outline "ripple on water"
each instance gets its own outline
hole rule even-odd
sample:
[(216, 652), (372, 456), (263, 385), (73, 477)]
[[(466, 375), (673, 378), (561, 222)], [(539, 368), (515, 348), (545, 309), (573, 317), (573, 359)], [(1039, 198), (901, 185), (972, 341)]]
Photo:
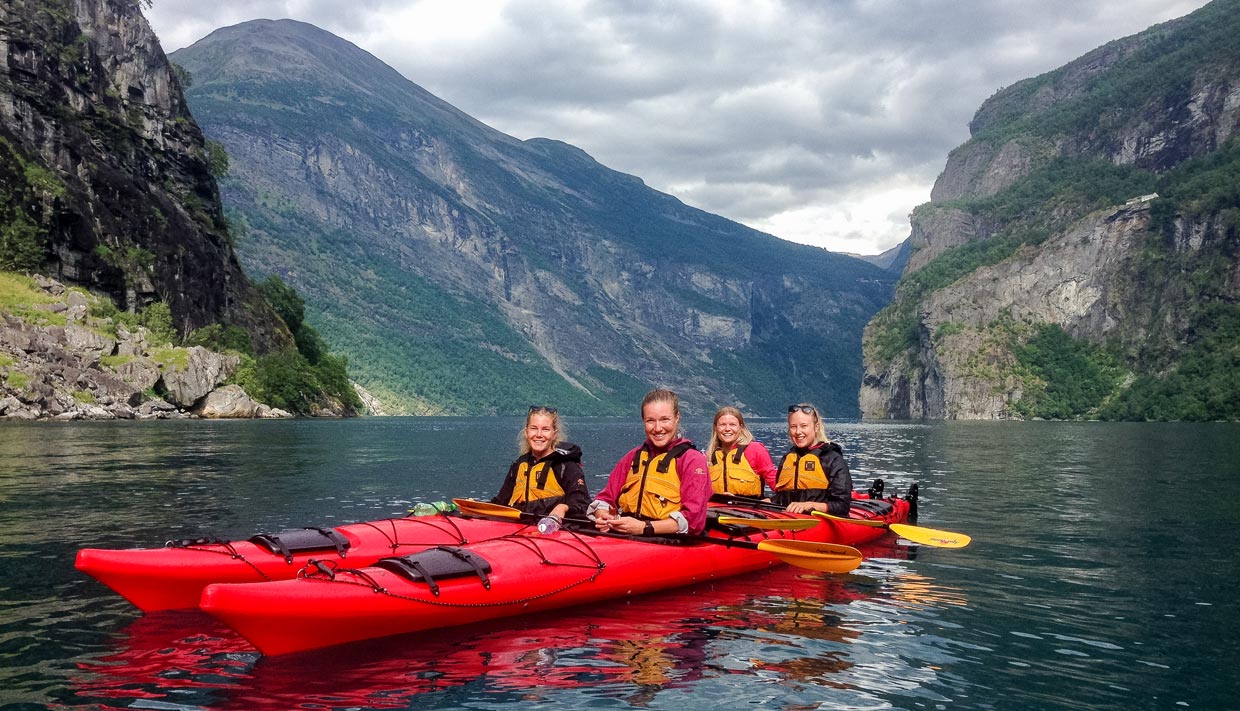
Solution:
[[(143, 615), (72, 569), (72, 553), (82, 545), (157, 545), (183, 531), (254, 532), (334, 520), (365, 520), (403, 511), (412, 501), (494, 493), (518, 419), (373, 419), (369, 421), (102, 426), (70, 423), (48, 439), (45, 428), (8, 428), (0, 434), (0, 685), (0, 704), (26, 702), (26, 708), (200, 708), (208, 711), (307, 708), (376, 709), (633, 707), (687, 711), (716, 707), (943, 709), (977, 711), (1011, 708), (1228, 708), (1234, 700), (1235, 644), (1217, 631), (1237, 628), (1236, 549), (1216, 537), (1239, 523), (1237, 509), (1223, 497), (1166, 497), (1167, 490), (1203, 491), (1237, 470), (1236, 428), (1088, 423), (830, 423), (860, 486), (879, 476), (898, 489), (921, 483), (921, 525), (970, 533), (973, 545), (953, 552), (884, 541), (857, 572), (839, 577), (789, 570), (546, 616), (379, 641), (328, 653), (265, 659), (211, 618)], [(641, 431), (634, 422), (570, 421), (587, 441), (593, 490)], [(755, 426), (775, 453), (787, 445), (781, 417)], [(1205, 641), (1211, 651), (1187, 667), (1174, 656)], [(505, 442), (501, 448), (456, 446), (489, 440)]]

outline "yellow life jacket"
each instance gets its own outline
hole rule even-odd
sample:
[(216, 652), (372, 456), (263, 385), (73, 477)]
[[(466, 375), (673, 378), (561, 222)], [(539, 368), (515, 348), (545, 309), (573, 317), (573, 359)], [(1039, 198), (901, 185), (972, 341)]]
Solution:
[(823, 464), (829, 445), (824, 444), (799, 454), (795, 448), (784, 455), (779, 468), (776, 490), (780, 492), (793, 490), (814, 489), (827, 489), (829, 485), (828, 474)]
[(742, 496), (761, 497), (763, 492), (763, 482), (743, 454), (748, 444), (735, 447), (730, 453), (719, 450), (713, 451), (709, 467), (713, 491), (717, 493), (729, 493)]
[(558, 473), (552, 468), (556, 461), (549, 457), (536, 462), (527, 457), (520, 461), (509, 506), (518, 507), (524, 503), (554, 497), (562, 497), (566, 494), (558, 479)]
[(666, 452), (651, 456), (646, 443), (635, 453), (632, 466), (620, 493), (617, 503), (622, 513), (649, 520), (667, 519), (672, 513), (681, 509), (680, 479), (676, 459), (693, 446), (691, 442), (684, 442), (671, 448)]

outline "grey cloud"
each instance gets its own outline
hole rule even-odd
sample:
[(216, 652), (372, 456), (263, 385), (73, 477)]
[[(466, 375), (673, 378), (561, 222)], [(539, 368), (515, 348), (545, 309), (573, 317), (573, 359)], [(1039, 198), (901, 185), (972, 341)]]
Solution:
[[(640, 176), (658, 190), (682, 185), (678, 196), (689, 203), (743, 222), (763, 221), (785, 211), (817, 205), (843, 213), (851, 196), (886, 190), (895, 178), (924, 182), (926, 196), (949, 151), (968, 137), (967, 124), (982, 101), (1002, 86), (1054, 68), (1103, 43), (1198, 8), (1205, 0), (960, 0), (797, 0), (730, 7), (706, 0), (563, 3), (538, 0), (512, 0), (477, 25), (489, 30), (442, 53), (419, 51), (440, 39), (432, 27), (391, 28), (387, 17), (415, 0), (353, 0), (344, 12), (337, 1), (158, 0), (149, 14), (161, 35), (177, 27), (201, 27), (201, 36), (215, 27), (257, 17), (295, 17), (346, 37), (421, 85), (488, 124), (522, 138), (544, 136), (576, 144), (610, 167)], [(889, 234), (873, 236), (875, 252), (903, 236), (898, 223)], [(906, 214), (915, 205), (890, 205), (875, 220)]]

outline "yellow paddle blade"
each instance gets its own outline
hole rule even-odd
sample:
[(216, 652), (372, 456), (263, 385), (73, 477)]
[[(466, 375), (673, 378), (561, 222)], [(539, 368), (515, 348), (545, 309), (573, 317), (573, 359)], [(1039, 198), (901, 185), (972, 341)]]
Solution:
[(836, 573), (848, 572), (859, 566), (863, 559), (861, 553), (854, 548), (837, 544), (790, 540), (767, 540), (757, 543), (757, 549), (774, 555), (791, 565), (818, 571)]
[(833, 515), (823, 511), (812, 511), (813, 515), (821, 517), (830, 520), (845, 522), (864, 526), (875, 527), (883, 527), (888, 526), (886, 522), (881, 520), (859, 519), (855, 519)]
[(472, 499), (454, 498), (453, 502), (462, 513), (503, 518), (513, 520), (519, 520), (523, 512), (515, 508)]
[(763, 530), (785, 530), (796, 531), (805, 530), (816, 526), (820, 523), (813, 519), (788, 518), (784, 519), (767, 519), (724, 516), (720, 516), (716, 519), (720, 524), (746, 526)]
[(947, 548), (961, 548), (967, 546), (971, 541), (971, 537), (964, 534), (905, 524), (898, 524), (892, 523), (889, 529), (906, 539), (919, 544)]

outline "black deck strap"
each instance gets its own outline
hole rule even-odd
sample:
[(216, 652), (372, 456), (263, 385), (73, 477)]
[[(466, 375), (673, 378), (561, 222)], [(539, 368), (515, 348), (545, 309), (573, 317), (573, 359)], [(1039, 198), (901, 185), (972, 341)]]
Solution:
[(293, 561), (293, 557), (289, 549), (283, 540), (283, 534), (260, 534), (249, 539), (254, 543), (264, 545), (272, 552), (281, 555), (285, 560), (286, 564), (291, 564)]
[(331, 541), (335, 546), (338, 554), (343, 558), (347, 556), (347, 552), (351, 544), (347, 539), (334, 529), (317, 527), (307, 527), (310, 529), (317, 531)]
[(438, 546), (437, 550), (445, 551), (472, 566), (477, 574), (485, 589), (489, 590), (491, 586), (488, 573), (490, 568), (486, 561), (471, 554), (462, 549), (448, 546)]
[(850, 507), (871, 513), (877, 516), (885, 516), (889, 514), (894, 510), (894, 506), (891, 502), (882, 500), (860, 499), (853, 499), (850, 503)]
[(439, 597), (439, 586), (432, 575), (426, 568), (420, 560), (410, 558), (409, 564), (421, 577), (423, 581), (427, 584), (430, 590), (435, 597)]
[[(335, 580), (335, 575), (336, 565), (332, 562), (325, 561), (317, 559), (311, 559), (303, 569), (303, 572), (311, 568), (327, 576), (331, 580)], [(314, 575), (313, 570), (307, 574)]]
[(476, 575), (487, 590), (490, 586), (488, 573), (492, 570), (489, 562), (478, 554), (465, 549), (449, 546), (440, 546), (405, 556), (383, 558), (374, 564), (380, 567), (413, 581), (424, 581), (430, 587), (432, 594), (438, 596), (439, 592), (438, 580), (469, 575)]
[(350, 546), (350, 542), (335, 530), (315, 527), (304, 527), (304, 528), (281, 531), (277, 533), (256, 535), (247, 540), (252, 543), (265, 547), (270, 551), (283, 557), (287, 564), (292, 564), (295, 553), (330, 550), (334, 548), (343, 558)]

